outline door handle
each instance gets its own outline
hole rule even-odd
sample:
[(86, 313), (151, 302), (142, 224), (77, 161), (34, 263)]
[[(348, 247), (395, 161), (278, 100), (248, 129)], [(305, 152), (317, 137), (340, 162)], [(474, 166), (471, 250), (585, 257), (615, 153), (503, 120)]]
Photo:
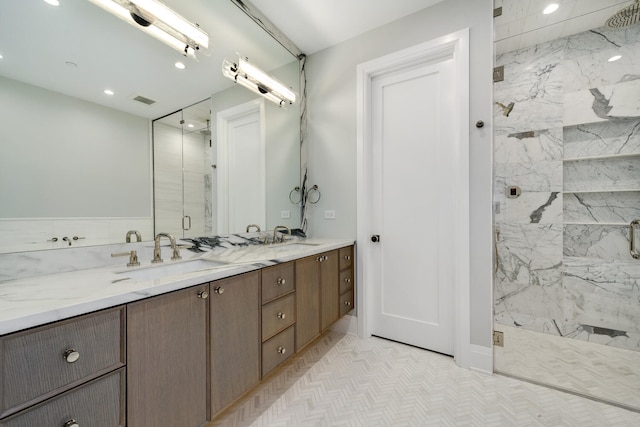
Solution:
[(377, 243), (380, 242), (380, 236), (376, 234), (377, 235), (373, 235), (371, 236), (371, 240), (373, 243)]
[(630, 252), (631, 256), (635, 259), (640, 259), (640, 252), (637, 250), (635, 240), (636, 230), (636, 226), (640, 226), (640, 219), (636, 219), (636, 220), (631, 221), (629, 226), (630, 228)]
[[(189, 215), (185, 215), (183, 218), (182, 223), (183, 221), (183, 230), (186, 231), (190, 230), (191, 228), (191, 218)], [(185, 225), (185, 219), (189, 220), (188, 221), (188, 225)]]

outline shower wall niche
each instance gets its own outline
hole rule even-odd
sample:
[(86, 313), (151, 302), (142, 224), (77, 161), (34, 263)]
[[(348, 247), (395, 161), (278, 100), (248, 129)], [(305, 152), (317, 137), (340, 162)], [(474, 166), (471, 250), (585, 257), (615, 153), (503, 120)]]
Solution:
[[(523, 331), (529, 341), (537, 339), (533, 332), (621, 349), (627, 357), (640, 364), (640, 261), (630, 256), (630, 221), (640, 218), (640, 24), (622, 30), (597, 29), (496, 56), (496, 66), (504, 65), (504, 81), (494, 83), (494, 189), (496, 244), (496, 262), (494, 297), (495, 330), (505, 330), (505, 350), (509, 344), (509, 332)], [(496, 371), (519, 370), (526, 361), (520, 360), (520, 366), (496, 353)], [(547, 349), (560, 359), (562, 341), (552, 338)], [(512, 186), (520, 187), (522, 193), (514, 198), (507, 190)], [(538, 367), (537, 381), (547, 382)], [(640, 407), (638, 398), (628, 405)], [(558, 377), (557, 373), (549, 372), (549, 379)], [(622, 56), (617, 61), (608, 61), (616, 55)], [(527, 376), (519, 372), (507, 372), (517, 376)]]

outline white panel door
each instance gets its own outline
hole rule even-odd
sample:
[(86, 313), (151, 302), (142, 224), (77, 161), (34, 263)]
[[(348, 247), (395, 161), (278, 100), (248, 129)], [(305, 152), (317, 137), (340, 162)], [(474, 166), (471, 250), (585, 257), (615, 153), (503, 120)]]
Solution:
[(266, 187), (265, 178), (265, 145), (264, 102), (260, 100), (247, 103), (222, 112), (218, 114), (219, 139), (218, 148), (218, 232), (223, 234), (244, 232), (248, 224), (258, 224), (264, 231), (266, 227), (265, 196)]
[(372, 138), (369, 155), (372, 181), (370, 185), (372, 235), (380, 235), (379, 243), (372, 245), (373, 272), (372, 295), (373, 309), (372, 334), (447, 354), (453, 355), (454, 330), (453, 313), (453, 270), (455, 266), (452, 236), (454, 224), (454, 197), (452, 189), (455, 150), (454, 105), (454, 78), (453, 59), (449, 57), (438, 61), (380, 75), (371, 80), (371, 98)]

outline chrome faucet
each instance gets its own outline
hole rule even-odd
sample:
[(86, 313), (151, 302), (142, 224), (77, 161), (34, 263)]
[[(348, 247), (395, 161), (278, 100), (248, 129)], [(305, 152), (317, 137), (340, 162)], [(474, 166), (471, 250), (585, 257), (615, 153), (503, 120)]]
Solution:
[(246, 230), (247, 234), (249, 232), (250, 228), (256, 228), (256, 231), (259, 232), (261, 231), (261, 229), (259, 225), (253, 224), (249, 224), (251, 225), (247, 225)]
[(126, 243), (130, 243), (131, 241), (131, 236), (134, 235), (136, 236), (136, 242), (140, 242), (142, 241), (141, 234), (139, 231), (133, 230), (131, 230), (127, 232), (126, 237)]
[(278, 230), (285, 230), (289, 236), (291, 235), (291, 231), (289, 227), (279, 225), (281, 226), (276, 226), (274, 229), (273, 239), (273, 243), (282, 242), (286, 241), (284, 236), (283, 236), (279, 239), (278, 240), (277, 234)]
[(158, 233), (155, 238), (154, 243), (154, 255), (152, 263), (162, 263), (163, 261), (161, 257), (160, 238), (165, 237), (170, 240), (170, 245), (173, 251), (171, 260), (179, 260), (182, 258), (179, 254), (179, 250), (176, 246), (176, 242), (175, 238), (172, 234), (166, 233)]

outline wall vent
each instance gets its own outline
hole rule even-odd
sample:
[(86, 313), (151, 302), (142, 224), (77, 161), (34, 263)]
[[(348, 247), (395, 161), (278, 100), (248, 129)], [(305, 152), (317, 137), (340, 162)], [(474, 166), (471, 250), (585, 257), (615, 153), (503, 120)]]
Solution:
[(156, 101), (152, 99), (140, 95), (136, 95), (132, 97), (133, 100), (147, 105), (151, 105), (155, 103), (156, 103)]

